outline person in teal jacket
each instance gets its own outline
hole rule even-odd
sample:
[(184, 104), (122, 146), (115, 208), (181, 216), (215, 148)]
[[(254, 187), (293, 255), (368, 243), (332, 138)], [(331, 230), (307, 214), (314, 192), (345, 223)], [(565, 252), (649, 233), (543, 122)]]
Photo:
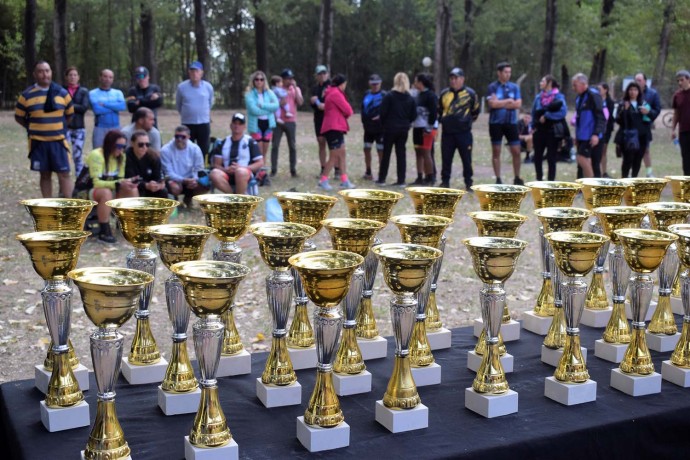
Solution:
[(265, 158), (272, 136), (272, 131), (276, 126), (275, 116), (274, 113), (279, 107), (279, 101), (274, 92), (270, 90), (266, 80), (266, 75), (261, 71), (256, 71), (250, 75), (250, 80), (245, 95), (245, 103), (248, 121), (247, 128), (250, 136), (257, 141), (261, 153)]

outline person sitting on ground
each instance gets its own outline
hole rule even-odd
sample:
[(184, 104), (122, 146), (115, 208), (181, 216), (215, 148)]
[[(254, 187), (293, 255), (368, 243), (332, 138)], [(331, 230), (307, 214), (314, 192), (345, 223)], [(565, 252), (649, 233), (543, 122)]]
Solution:
[(161, 160), (164, 173), (167, 179), (167, 189), (173, 196), (184, 195), (183, 201), (187, 207), (191, 206), (193, 196), (209, 192), (209, 179), (205, 176), (201, 181), (206, 183), (201, 185), (199, 173), (204, 171), (204, 158), (198, 145), (190, 141), (190, 131), (188, 127), (181, 125), (175, 129), (174, 139), (164, 145), (161, 151)]
[(154, 126), (155, 122), (154, 112), (150, 109), (145, 107), (141, 107), (135, 111), (132, 118), (133, 122), (121, 130), (128, 140), (127, 145), (130, 148), (130, 139), (135, 131), (142, 131), (146, 132), (149, 138), (152, 148), (158, 152), (161, 150), (161, 138), (160, 131)]
[(257, 141), (250, 136), (245, 134), (245, 127), (246, 117), (241, 113), (237, 112), (232, 117), (230, 125), (231, 134), (215, 147), (212, 154), (214, 168), (210, 174), (210, 178), (215, 188), (224, 193), (233, 193), (242, 194), (246, 193), (248, 184), (253, 174), (257, 173), (264, 166), (264, 159), (259, 149)]
[(532, 162), (530, 155), (533, 149), (533, 137), (532, 118), (530, 114), (523, 114), (520, 118), (518, 122), (518, 133), (520, 141), (521, 151), (525, 151), (526, 155), (524, 162), (528, 163)]
[(283, 80), (281, 76), (275, 75), (271, 77), (271, 89), (275, 94), (279, 101), (280, 106), (278, 110), (275, 112), (276, 122), (281, 124), (285, 122), (283, 118), (291, 118), (295, 115), (290, 112), (290, 108), (287, 99), (288, 94), (287, 90), (283, 87)]
[(137, 185), (139, 196), (148, 197), (167, 198), (168, 194), (162, 174), (160, 154), (152, 148), (148, 134), (144, 131), (135, 131), (130, 138), (130, 146), (126, 151), (126, 162), (125, 177), (128, 178)]

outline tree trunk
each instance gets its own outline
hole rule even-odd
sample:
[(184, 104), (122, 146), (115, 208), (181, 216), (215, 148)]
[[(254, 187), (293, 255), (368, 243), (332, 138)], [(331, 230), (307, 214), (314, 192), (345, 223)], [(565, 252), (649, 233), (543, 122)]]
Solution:
[[(234, 24), (235, 36), (230, 46), (230, 50), (236, 58), (231, 60), (230, 70), (231, 74), (231, 78), (230, 99), (232, 107), (241, 107), (243, 103), (244, 84), (243, 77), (242, 28), (242, 11), (238, 9), (234, 16)], [(258, 57), (257, 62), (258, 65)]]
[(24, 37), (25, 41), (24, 48), (24, 56), (26, 75), (26, 80), (27, 86), (33, 82), (33, 69), (36, 59), (36, 24), (37, 4), (37, 0), (26, 0), (25, 4), (24, 27)]
[(558, 18), (557, 11), (557, 0), (546, 0), (545, 30), (541, 62), (540, 71), (540, 75), (542, 76), (553, 73), (553, 61), (556, 42), (555, 41)]
[[(256, 54), (256, 68), (267, 73), (268, 71), (268, 61), (267, 38), (267, 26), (263, 19), (257, 14), (255, 14), (254, 19), (255, 44)], [(257, 13), (259, 10), (259, 6), (260, 0), (254, 2)]]
[[(607, 48), (603, 45), (594, 53), (592, 68), (590, 74), (590, 83), (595, 84), (603, 80), (606, 61)], [(611, 12), (614, 6), (615, 0), (603, 0), (601, 14), (601, 20), (600, 27), (602, 31), (599, 42), (604, 43), (608, 42), (607, 29), (611, 22)]]
[(561, 86), (560, 91), (564, 96), (567, 101), (569, 91), (571, 86), (570, 77), (567, 65), (563, 64), (561, 67)]
[(449, 70), (450, 46), (452, 14), (451, 8), (449, 0), (437, 0), (436, 25), (436, 30), (434, 56), (434, 83), (436, 91), (440, 91), (445, 85), (446, 79), (446, 75)]
[(140, 25), (142, 34), (142, 64), (148, 68), (150, 76), (150, 81), (154, 82), (158, 82), (157, 67), (155, 57), (155, 29), (153, 13), (150, 4), (142, 2), (141, 7)]
[(67, 0), (54, 0), (54, 6), (53, 29), (53, 45), (54, 53), (53, 80), (62, 81), (67, 64), (66, 22)]
[(206, 75), (208, 75), (210, 68), (209, 64), (210, 64), (207, 40), (206, 21), (205, 2), (202, 0), (194, 0), (195, 36), (198, 60), (202, 63)]
[(676, 0), (667, 0), (663, 15), (663, 23), (659, 41), (659, 49), (656, 63), (653, 75), (653, 82), (657, 88), (661, 88), (663, 83), (666, 62), (668, 57), (671, 35), (674, 24), (676, 20), (675, 10), (676, 4)]
[(465, 0), (464, 28), (465, 28), (462, 47), (460, 53), (459, 64), (466, 73), (470, 69), (472, 61), (472, 50), (474, 39), (474, 23), (476, 18), (480, 13), (483, 6), (486, 0), (476, 2), (473, 0)]
[(334, 12), (332, 6), (332, 0), (322, 0), (321, 5), (319, 27), (319, 33), (317, 47), (317, 64), (324, 64), (331, 70), (332, 39), (333, 30), (333, 22)]

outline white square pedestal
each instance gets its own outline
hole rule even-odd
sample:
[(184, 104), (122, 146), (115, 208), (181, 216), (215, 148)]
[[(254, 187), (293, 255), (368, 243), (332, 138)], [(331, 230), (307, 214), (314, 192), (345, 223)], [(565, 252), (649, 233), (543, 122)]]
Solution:
[(333, 373), (333, 382), (336, 394), (340, 396), (346, 396), (350, 395), (370, 392), (372, 384), (372, 374), (365, 370), (358, 374), (353, 374), (355, 375)]
[(202, 448), (192, 445), (189, 440), (189, 436), (185, 436), (184, 440), (185, 460), (237, 460), (239, 457), (239, 448), (234, 439), (231, 439), (228, 444), (220, 447), (210, 448)]
[(130, 385), (134, 385), (154, 383), (158, 383), (163, 381), (168, 364), (166, 360), (162, 358), (158, 363), (142, 366), (130, 364), (127, 357), (122, 358), (121, 372)]
[(305, 448), (311, 452), (316, 452), (341, 448), (349, 446), (350, 436), (350, 427), (345, 421), (333, 428), (324, 428), (307, 425), (304, 421), (304, 416), (297, 417), (296, 428), (296, 434), (299, 441)]
[(561, 404), (569, 406), (596, 401), (597, 382), (588, 379), (585, 383), (571, 384), (560, 382), (552, 376), (545, 378), (545, 390), (544, 395), (549, 398)]
[(672, 364), (670, 360), (662, 361), (662, 370), (661, 374), (663, 379), (675, 384), (684, 388), (690, 387), (690, 369), (686, 368), (681, 368), (676, 366)]
[(45, 401), (40, 401), (40, 410), (41, 420), (45, 428), (50, 432), (56, 432), (90, 425), (89, 410), (89, 405), (84, 401), (71, 407), (55, 409), (47, 407)]
[(293, 368), (295, 370), (307, 369), (316, 368), (317, 364), (317, 359), (316, 350), (315, 346), (307, 348), (296, 348), (288, 347), (288, 351), (292, 362)]
[[(81, 453), (81, 460), (86, 460), (84, 454), (85, 451), (82, 450)], [(132, 457), (130, 456), (126, 456), (128, 457), (121, 459), (124, 460), (132, 460)]]
[[(52, 372), (46, 370), (42, 364), (35, 366), (35, 387), (40, 391), (45, 394), (48, 392), (48, 387)], [(72, 370), (81, 390), (86, 392), (89, 388), (89, 380), (88, 376), (89, 370), (83, 364), (79, 364), (77, 368)]]
[(518, 412), (518, 393), (512, 390), (500, 395), (485, 395), (477, 392), (471, 387), (465, 389), (465, 407), (470, 410), (486, 418), (492, 418), (511, 414)]
[[(467, 367), (474, 372), (477, 372), (481, 364), (482, 356), (477, 354), (472, 350), (468, 351), (467, 363)], [(505, 373), (512, 373), (514, 366), (514, 359), (512, 355), (507, 353), (500, 357), (501, 364)]]
[[(519, 340), (520, 336), (520, 331), (521, 327), (520, 323), (516, 321), (511, 319), (510, 322), (502, 324), (500, 330), (504, 342), (507, 342)], [(483, 323), (482, 319), (474, 319), (474, 336), (479, 337), (483, 329)]]
[(431, 350), (447, 349), (451, 347), (452, 335), (451, 331), (445, 328), (441, 328), (435, 331), (427, 331), (427, 339), (429, 343)]
[(195, 413), (197, 410), (200, 402), (201, 390), (198, 388), (193, 391), (185, 393), (169, 393), (162, 390), (161, 386), (158, 386), (158, 405), (166, 416), (191, 413)]
[(649, 349), (659, 352), (666, 352), (674, 350), (679, 339), (681, 334), (676, 332), (674, 335), (658, 334), (653, 334), (647, 331), (645, 335), (647, 343)]
[(593, 310), (585, 308), (583, 311), (580, 322), (580, 324), (590, 327), (595, 328), (602, 328), (606, 327), (611, 316), (612, 312), (612, 308), (608, 308), (603, 310)]
[(261, 378), (256, 378), (256, 395), (267, 408), (279, 407), (293, 405), (297, 405), (301, 404), (301, 392), (302, 388), (299, 382), (284, 386), (280, 386), (266, 385), (262, 383)]
[(375, 404), (375, 420), (393, 433), (397, 433), (427, 428), (428, 424), (429, 411), (427, 407), (420, 403), (414, 409), (400, 410), (394, 410), (384, 406), (382, 400), (378, 400)]
[[(648, 309), (647, 314), (644, 319), (646, 322), (650, 321), (652, 317), (657, 305), (656, 301), (652, 300)], [(626, 300), (625, 303), (626, 316), (628, 320), (632, 320), (632, 313), (631, 306), (629, 300)]]
[(243, 349), (240, 353), (233, 355), (221, 355), (216, 376), (217, 377), (224, 377), (251, 374), (251, 354)]
[(634, 397), (660, 393), (661, 389), (661, 374), (655, 372), (649, 375), (644, 376), (627, 374), (623, 373), (620, 369), (616, 368), (611, 370), (611, 386), (620, 391)]
[(602, 339), (600, 339), (595, 341), (595, 356), (610, 362), (615, 363), (620, 363), (622, 360), (628, 347), (628, 344), (615, 344), (609, 343)]
[(671, 306), (673, 313), (677, 315), (684, 316), (684, 310), (681, 298), (672, 296), (671, 299)]
[[(561, 358), (563, 354), (563, 348), (555, 350), (542, 345), (541, 352), (541, 361), (553, 367), (557, 367)], [(587, 350), (585, 347), (581, 347), (581, 352), (583, 356), (584, 361), (587, 362)]]
[(431, 365), (422, 367), (411, 367), (412, 374), (417, 387), (441, 384), (442, 370), (441, 366), (436, 363), (432, 363)]
[(372, 339), (357, 338), (357, 342), (363, 357), (365, 361), (374, 359), (387, 358), (388, 344), (386, 339), (380, 336), (378, 336)]
[(527, 330), (535, 334), (545, 336), (548, 332), (548, 330), (552, 322), (553, 316), (539, 316), (535, 314), (533, 310), (523, 312), (523, 318), (522, 327)]

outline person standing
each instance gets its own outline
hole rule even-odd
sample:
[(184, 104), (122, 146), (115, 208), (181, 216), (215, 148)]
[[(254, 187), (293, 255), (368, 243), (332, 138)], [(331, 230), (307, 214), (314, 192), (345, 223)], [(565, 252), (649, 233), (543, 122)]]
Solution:
[(434, 166), (431, 154), (431, 151), (436, 134), (437, 117), (438, 107), (438, 98), (433, 90), (433, 84), (431, 78), (428, 74), (421, 73), (416, 76), (413, 84), (417, 92), (415, 99), (417, 115), (413, 123), (413, 141), (416, 157), (417, 179), (409, 185), (433, 185), (433, 180)]
[(609, 85), (605, 82), (603, 82), (598, 85), (598, 90), (602, 98), (604, 115), (606, 119), (606, 129), (602, 141), (600, 168), (603, 177), (608, 179), (607, 168), (607, 154), (608, 148), (615, 125), (615, 117), (614, 113), (616, 105), (610, 94), (610, 90)]
[(297, 108), (301, 106), (304, 102), (301, 90), (295, 81), (294, 74), (291, 69), (287, 68), (281, 72), (281, 76), (283, 83), (283, 87), (287, 94), (285, 99), (288, 110), (283, 112), (283, 123), (277, 125), (274, 133), (271, 152), (271, 176), (275, 176), (278, 169), (278, 158), (280, 143), (284, 133), (287, 138), (289, 152), (290, 172), (292, 177), (297, 177), (297, 171), (296, 166), (297, 162), (296, 139), (296, 120)]
[(683, 175), (690, 175), (690, 72), (686, 70), (681, 70), (676, 73), (676, 78), (679, 88), (674, 94), (672, 103), (673, 113), (673, 117), (671, 133), (672, 140), (678, 140), (681, 152)]
[(178, 85), (176, 93), (176, 107), (181, 119), (181, 123), (190, 129), (190, 139), (199, 146), (205, 158), (209, 154), (211, 113), (214, 102), (214, 88), (208, 81), (202, 79), (204, 75), (203, 65), (198, 61), (193, 61), (188, 68), (188, 79)]
[(583, 73), (577, 73), (572, 79), (572, 86), (577, 95), (576, 102), (576, 108), (575, 141), (577, 145), (577, 162), (582, 171), (582, 176), (586, 178), (591, 177), (601, 177), (600, 167), (602, 143), (599, 143), (605, 132), (606, 122), (603, 111), (603, 102), (599, 92), (588, 86), (588, 79)]
[(449, 188), (454, 154), (457, 149), (463, 166), (463, 175), (466, 189), (470, 191), (473, 184), (472, 151), (473, 144), (472, 123), (477, 119), (480, 109), (478, 97), (472, 88), (465, 86), (465, 74), (461, 68), (456, 67), (449, 72), (449, 87), (443, 90), (439, 96), (438, 117), (442, 128), (441, 145), (442, 158), (441, 187)]
[(71, 96), (68, 91), (52, 81), (52, 71), (50, 65), (45, 61), (39, 61), (34, 65), (33, 72), (35, 83), (23, 91), (16, 102), (14, 119), (17, 123), (26, 129), (29, 145), (29, 151), (30, 169), (41, 172), (39, 182), (42, 198), (52, 198), (52, 172), (57, 174), (60, 191), (63, 197), (72, 198), (73, 183), (70, 179), (69, 147), (66, 137), (66, 128), (74, 112)]
[(393, 87), (382, 100), (381, 111), (381, 118), (384, 136), (384, 147), (378, 175), (377, 185), (385, 185), (386, 178), (388, 171), (392, 150), (395, 146), (396, 159), (397, 181), (394, 185), (400, 187), (405, 187), (406, 167), (406, 144), (410, 127), (417, 116), (417, 111), (414, 99), (409, 93), (410, 85), (408, 76), (402, 72), (395, 74)]
[(89, 107), (89, 90), (79, 84), (80, 77), (76, 67), (68, 67), (65, 72), (66, 85), (65, 86), (72, 99), (74, 109), (74, 113), (69, 122), (67, 132), (67, 137), (70, 142), (71, 146), (72, 159), (74, 164), (75, 173), (75, 177), (78, 177), (84, 165), (83, 151), (86, 133), (84, 116)]
[(90, 104), (95, 116), (95, 125), (92, 139), (93, 149), (102, 147), (105, 136), (108, 131), (120, 128), (119, 112), (125, 110), (126, 106), (124, 96), (121, 90), (111, 88), (115, 77), (111, 69), (104, 69), (100, 72), (99, 83), (99, 88), (93, 89), (89, 93)]
[[(637, 146), (627, 145), (630, 143), (624, 141), (621, 146), (623, 154), (623, 160), (621, 170), (621, 177), (623, 178), (638, 176), (645, 150), (649, 140), (649, 126), (643, 122), (644, 115), (641, 110), (644, 108), (648, 109), (651, 107), (643, 100), (641, 88), (637, 82), (631, 82), (626, 88), (622, 104), (619, 108), (616, 121), (624, 132), (630, 130), (636, 130), (638, 139)], [(630, 177), (628, 173), (633, 173)]]
[[(310, 103), (314, 111), (314, 127), (318, 145), (319, 153), (319, 159), (322, 173), (327, 161), (326, 146), (326, 140), (321, 133), (325, 107), (325, 90), (330, 86), (330, 82), (328, 68), (323, 65), (317, 65), (315, 69), (316, 79), (316, 83), (311, 89)], [(339, 168), (339, 164), (335, 164), (336, 170)]]
[(535, 98), (532, 108), (532, 121), (535, 130), (533, 134), (534, 162), (537, 182), (543, 180), (543, 156), (545, 150), (548, 166), (548, 180), (553, 181), (556, 177), (556, 172), (558, 149), (565, 133), (565, 118), (567, 114), (567, 104), (564, 96), (560, 93), (558, 83), (553, 75), (545, 75), (540, 82), (540, 91)]
[(512, 71), (511, 63), (501, 61), (497, 66), (497, 80), (489, 85), (487, 93), (488, 104), (490, 108), (489, 123), (489, 131), (492, 148), (492, 162), (497, 184), (502, 183), (501, 176), (501, 160), (500, 156), (503, 139), (505, 136), (512, 158), (515, 185), (524, 185), (524, 181), (520, 177), (521, 160), (520, 155), (520, 142), (518, 128), (518, 112), (522, 105), (520, 90), (517, 84), (510, 82)]
[(247, 111), (247, 127), (249, 134), (258, 144), (262, 157), (265, 158), (276, 125), (275, 114), (279, 107), (279, 102), (277, 97), (273, 91), (269, 89), (264, 72), (260, 71), (255, 71), (250, 76), (250, 80), (245, 93), (245, 104)]
[(356, 187), (349, 179), (346, 168), (346, 156), (345, 135), (349, 130), (348, 118), (353, 114), (353, 110), (344, 93), (348, 81), (344, 75), (338, 74), (333, 79), (329, 87), (324, 94), (325, 100), (324, 117), (321, 129), (321, 134), (325, 139), (329, 148), (329, 157), (323, 169), (318, 186), (327, 191), (332, 190), (328, 180), (328, 174), (335, 165), (340, 165), (340, 174), (341, 188), (351, 189)]
[(648, 141), (643, 158), (646, 169), (646, 177), (653, 177), (653, 172), (650, 154), (650, 147), (652, 140), (652, 127), (655, 120), (661, 112), (662, 107), (660, 98), (657, 91), (650, 87), (647, 83), (647, 78), (644, 73), (640, 72), (635, 75), (635, 80), (642, 90), (642, 99), (649, 105), (649, 109), (644, 107), (639, 110), (643, 116), (643, 122), (647, 125), (648, 137)]
[(363, 148), (365, 163), (365, 173), (362, 179), (369, 180), (373, 180), (372, 169), (372, 158), (371, 153), (374, 142), (376, 146), (379, 164), (381, 162), (383, 147), (383, 129), (380, 116), (380, 111), (382, 100), (386, 93), (381, 88), (382, 78), (377, 74), (372, 74), (369, 78), (369, 89), (365, 94), (362, 101), (361, 118), (364, 130), (363, 141)]
[(164, 101), (162, 91), (158, 85), (150, 83), (150, 77), (148, 69), (143, 66), (138, 66), (134, 72), (135, 84), (129, 88), (127, 99), (126, 99), (128, 111), (133, 114), (140, 108), (144, 107), (153, 111), (154, 117), (154, 125), (157, 129), (157, 108), (161, 107)]

